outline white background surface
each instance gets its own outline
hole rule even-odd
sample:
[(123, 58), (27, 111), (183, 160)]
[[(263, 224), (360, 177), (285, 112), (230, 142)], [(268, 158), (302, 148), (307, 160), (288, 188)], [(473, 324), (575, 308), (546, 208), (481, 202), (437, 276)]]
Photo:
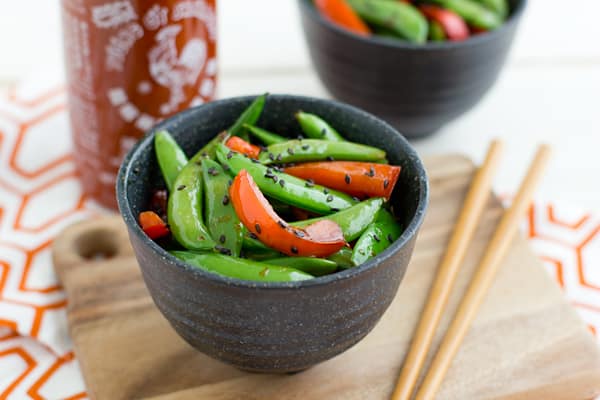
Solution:
[[(481, 162), (489, 140), (494, 137), (502, 137), (507, 144), (506, 153), (496, 187), (502, 191), (515, 189), (538, 143), (544, 141), (554, 145), (556, 152), (548, 175), (540, 191), (540, 197), (572, 204), (600, 212), (600, 44), (600, 0), (531, 0), (508, 64), (496, 86), (476, 108), (432, 137), (414, 143), (421, 155), (455, 152), (464, 153)], [(300, 28), (295, 0), (219, 0), (220, 97), (268, 91), (321, 96), (328, 96), (311, 68)], [(42, 70), (59, 70), (62, 62), (59, 0), (3, 0), (0, 15), (0, 88)]]

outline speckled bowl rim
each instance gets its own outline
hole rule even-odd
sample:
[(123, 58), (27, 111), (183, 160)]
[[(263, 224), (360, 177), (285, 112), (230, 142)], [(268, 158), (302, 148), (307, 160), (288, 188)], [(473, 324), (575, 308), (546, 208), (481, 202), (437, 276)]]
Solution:
[(383, 262), (391, 258), (403, 248), (417, 233), (424, 219), (429, 200), (429, 184), (424, 166), (416, 152), (403, 135), (390, 125), (373, 115), (353, 106), (337, 101), (302, 96), (279, 94), (270, 94), (269, 97), (284, 101), (289, 100), (295, 100), (315, 102), (325, 102), (331, 104), (347, 113), (354, 114), (356, 118), (374, 120), (382, 129), (386, 128), (397, 134), (402, 143), (402, 150), (409, 161), (413, 163), (420, 188), (417, 206), (414, 215), (400, 237), (382, 253), (359, 266), (331, 274), (307, 280), (292, 282), (256, 282), (227, 277), (206, 271), (188, 264), (170, 254), (146, 235), (140, 227), (131, 209), (127, 192), (127, 177), (133, 173), (133, 163), (144, 148), (153, 145), (154, 133), (168, 125), (178, 124), (193, 116), (201, 109), (210, 112), (211, 108), (220, 107), (230, 102), (241, 101), (250, 101), (257, 96), (243, 96), (224, 99), (211, 102), (185, 110), (163, 121), (155, 127), (131, 149), (121, 164), (117, 178), (116, 190), (119, 209), (123, 219), (130, 231), (147, 247), (171, 265), (186, 272), (194, 279), (207, 279), (215, 283), (230, 287), (272, 289), (303, 289), (327, 285), (333, 282), (354, 278), (372, 269), (382, 266)]
[(464, 41), (427, 42), (424, 44), (415, 44), (396, 39), (373, 35), (369, 37), (360, 36), (338, 26), (322, 17), (310, 3), (310, 0), (298, 0), (300, 7), (304, 7), (311, 16), (323, 26), (340, 34), (356, 41), (371, 44), (375, 44), (384, 47), (414, 51), (425, 50), (449, 50), (474, 44), (483, 43), (493, 40), (496, 36), (500, 35), (511, 26), (518, 23), (527, 5), (527, 0), (520, 0), (515, 9), (513, 9), (507, 20), (497, 29), (473, 36)]

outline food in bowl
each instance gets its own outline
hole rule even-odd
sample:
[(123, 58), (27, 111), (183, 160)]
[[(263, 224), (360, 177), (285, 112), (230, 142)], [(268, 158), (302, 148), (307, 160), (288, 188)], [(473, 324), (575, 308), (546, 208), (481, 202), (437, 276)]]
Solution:
[(508, 0), (344, 0), (314, 0), (314, 4), (322, 16), (333, 23), (347, 30), (362, 36), (376, 35), (389, 37), (415, 43), (424, 43), (428, 41), (463, 41), (473, 35), (498, 28), (506, 19), (509, 13)]
[(195, 267), (227, 277), (253, 281), (284, 282), (307, 280), (357, 266), (381, 253), (401, 235), (402, 228), (395, 218), (388, 202), (401, 174), (401, 167), (387, 164), (385, 151), (375, 147), (348, 141), (331, 125), (316, 114), (298, 111), (296, 118), (304, 135), (294, 139), (273, 133), (255, 125), (261, 115), (267, 94), (256, 98), (227, 131), (219, 133), (188, 160), (184, 152), (166, 130), (157, 132), (154, 141), (155, 155), (167, 188), (155, 190), (148, 210), (139, 213), (139, 224), (150, 238), (157, 241), (174, 256)]

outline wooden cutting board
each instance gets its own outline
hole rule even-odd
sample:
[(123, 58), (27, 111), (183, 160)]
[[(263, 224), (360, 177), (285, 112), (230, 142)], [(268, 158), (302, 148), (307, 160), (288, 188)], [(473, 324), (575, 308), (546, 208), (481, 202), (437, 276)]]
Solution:
[[(54, 243), (54, 258), (56, 269), (68, 294), (68, 320), (77, 355), (91, 396), (97, 399), (221, 399), (387, 399), (391, 392), (418, 317), (474, 170), (471, 162), (459, 156), (443, 156), (426, 161), (431, 183), (431, 203), (412, 261), (396, 298), (377, 326), (365, 339), (342, 355), (299, 374), (275, 376), (244, 373), (207, 357), (196, 351), (179, 338), (154, 306), (145, 288), (123, 225), (118, 217), (83, 222), (68, 229)], [(466, 340), (456, 358), (437, 399), (502, 399), (587, 400), (600, 392), (600, 354), (594, 338), (563, 298), (559, 289), (551, 280), (522, 237), (518, 236)], [(450, 304), (454, 311), (502, 211), (499, 201), (493, 200), (489, 205), (461, 273)], [(449, 312), (442, 321), (442, 329), (446, 329), (450, 316)], [(99, 253), (106, 258), (96, 259)]]

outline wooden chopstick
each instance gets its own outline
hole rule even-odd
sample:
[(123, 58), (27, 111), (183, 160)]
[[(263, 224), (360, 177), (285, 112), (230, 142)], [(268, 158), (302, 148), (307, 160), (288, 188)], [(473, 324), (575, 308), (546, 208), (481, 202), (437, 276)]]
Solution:
[(460, 266), (464, 259), (468, 245), (472, 238), (491, 192), (492, 181), (498, 166), (503, 146), (500, 141), (495, 140), (491, 143), (484, 162), (475, 175), (466, 197), (444, 257), (441, 262), (427, 302), (423, 311), (421, 319), (413, 337), (413, 341), (405, 360), (396, 388), (392, 396), (392, 400), (409, 400), (427, 355), (441, 317), (446, 306)]
[(530, 204), (535, 190), (543, 174), (551, 152), (548, 146), (544, 145), (539, 148), (511, 206), (503, 215), (497, 228), (487, 248), (455, 316), (447, 332), (427, 374), (415, 398), (417, 400), (433, 400), (453, 359), (461, 344), (484, 298), (494, 279), (503, 259), (507, 252), (523, 215)]

